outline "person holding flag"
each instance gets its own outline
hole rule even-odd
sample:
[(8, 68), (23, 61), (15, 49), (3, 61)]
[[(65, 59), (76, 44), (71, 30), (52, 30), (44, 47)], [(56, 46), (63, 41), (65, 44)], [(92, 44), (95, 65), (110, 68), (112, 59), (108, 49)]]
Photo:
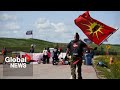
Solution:
[[(104, 41), (104, 40), (109, 38), (114, 32), (116, 32), (117, 29), (111, 27), (106, 25), (99, 21), (95, 19), (90, 16), (89, 11), (87, 11), (81, 15), (74, 20), (74, 22), (81, 30), (88, 38), (89, 39), (93, 42), (98, 45), (101, 45)], [(74, 41), (73, 39), (68, 45), (67, 47), (66, 56), (69, 52), (72, 58), (70, 63), (71, 71), (72, 79), (76, 79), (76, 72), (75, 74), (76, 68), (76, 64), (78, 67), (78, 71), (77, 69), (78, 75), (78, 79), (82, 79), (81, 71), (82, 61), (83, 52), (83, 48), (88, 48), (89, 50), (89, 48), (85, 43), (80, 40), (79, 39), (79, 35), (77, 32), (74, 37)]]
[(83, 49), (85, 48), (88, 49), (92, 49), (88, 47), (83, 41), (79, 39), (79, 35), (77, 32), (74, 37), (74, 40), (70, 40), (72, 41), (68, 44), (66, 52), (66, 55), (70, 54), (71, 56), (71, 60), (68, 62), (70, 62), (70, 66), (71, 70), (72, 79), (76, 79), (76, 66), (78, 67), (78, 71), (77, 69), (78, 75), (78, 79), (82, 79), (81, 69), (82, 63), (83, 50), (84, 51)]

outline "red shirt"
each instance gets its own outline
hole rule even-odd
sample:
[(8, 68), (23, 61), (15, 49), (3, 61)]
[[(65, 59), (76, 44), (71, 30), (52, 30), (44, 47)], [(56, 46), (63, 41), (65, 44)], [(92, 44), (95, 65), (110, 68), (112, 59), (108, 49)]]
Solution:
[(50, 59), (51, 54), (49, 51), (47, 54)]

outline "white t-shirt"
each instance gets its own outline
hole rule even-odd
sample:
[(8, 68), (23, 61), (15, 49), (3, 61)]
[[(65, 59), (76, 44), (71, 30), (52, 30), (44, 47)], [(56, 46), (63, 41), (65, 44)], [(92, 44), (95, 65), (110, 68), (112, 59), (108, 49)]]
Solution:
[(47, 50), (43, 50), (43, 55), (47, 55)]

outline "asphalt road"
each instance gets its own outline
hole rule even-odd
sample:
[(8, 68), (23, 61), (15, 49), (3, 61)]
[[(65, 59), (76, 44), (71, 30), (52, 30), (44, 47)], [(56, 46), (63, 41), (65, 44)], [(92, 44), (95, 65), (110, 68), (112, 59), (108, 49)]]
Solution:
[[(18, 71), (17, 69), (13, 70), (10, 69), (10, 71), (8, 67), (4, 67), (3, 69), (3, 65), (0, 65), (0, 79), (71, 79), (70, 70), (70, 69), (69, 65), (60, 65), (44, 64), (28, 64), (29, 67), (33, 67), (32, 68), (24, 70), (21, 69), (21, 71), (17, 72)], [(96, 75), (96, 73), (93, 67), (91, 66), (93, 65), (82, 65), (82, 73), (83, 79), (98, 79)], [(14, 76), (10, 76), (9, 77), (10, 73), (14, 74)], [(21, 74), (24, 74), (20, 76), (17, 76)], [(26, 76), (24, 75), (26, 72)], [(4, 76), (7, 75), (9, 76)], [(4, 70), (4, 74), (3, 72)]]

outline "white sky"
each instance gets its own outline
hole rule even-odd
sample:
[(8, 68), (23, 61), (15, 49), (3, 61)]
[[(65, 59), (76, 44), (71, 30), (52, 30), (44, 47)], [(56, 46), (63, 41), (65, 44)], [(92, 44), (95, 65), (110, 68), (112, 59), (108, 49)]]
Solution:
[[(84, 34), (74, 23), (74, 19), (75, 19), (80, 15), (86, 11), (0, 11), (0, 37), (15, 38), (31, 38), (32, 36), (30, 35), (26, 35), (26, 31), (31, 30), (33, 30), (33, 34), (33, 38), (45, 40), (53, 42), (59, 42), (66, 43), (70, 42), (71, 38), (72, 40), (76, 31), (77, 32), (80, 34), (80, 38), (83, 40), (85, 38), (87, 38)], [(91, 17), (100, 21), (107, 25), (108, 25), (114, 28), (119, 28), (120, 24), (120, 11), (90, 11), (90, 15)], [(119, 30), (109, 37), (108, 42), (108, 43), (113, 44), (120, 44), (120, 30)]]

